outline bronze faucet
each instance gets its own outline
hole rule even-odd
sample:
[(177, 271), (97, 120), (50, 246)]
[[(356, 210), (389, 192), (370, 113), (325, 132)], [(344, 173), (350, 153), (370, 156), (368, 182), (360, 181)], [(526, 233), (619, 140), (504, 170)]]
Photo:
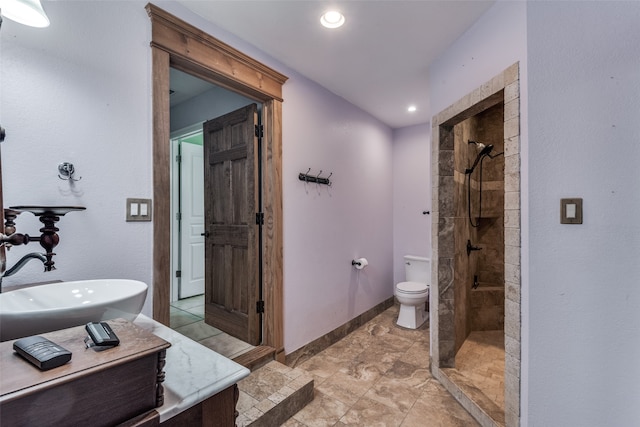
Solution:
[(47, 271), (46, 268), (47, 257), (43, 254), (35, 252), (24, 255), (13, 267), (12, 267), (5, 271), (0, 277), (0, 292), (2, 292), (1, 284), (4, 277), (9, 277), (13, 275), (19, 271), (32, 259), (38, 259), (45, 264), (45, 271)]

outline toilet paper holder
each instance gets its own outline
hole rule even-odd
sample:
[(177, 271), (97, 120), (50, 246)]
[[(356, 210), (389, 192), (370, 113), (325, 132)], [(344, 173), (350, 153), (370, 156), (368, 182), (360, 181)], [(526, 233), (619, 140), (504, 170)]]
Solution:
[(367, 265), (368, 267), (368, 260), (365, 258), (358, 258), (360, 259), (356, 259), (352, 260), (351, 265), (355, 267), (355, 268), (359, 270), (364, 269)]

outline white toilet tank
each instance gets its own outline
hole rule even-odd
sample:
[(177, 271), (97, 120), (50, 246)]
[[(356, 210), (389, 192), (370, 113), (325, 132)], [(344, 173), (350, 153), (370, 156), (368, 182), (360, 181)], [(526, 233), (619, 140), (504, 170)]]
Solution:
[(408, 281), (430, 284), (431, 274), (430, 259), (412, 255), (404, 255), (405, 267), (405, 280)]

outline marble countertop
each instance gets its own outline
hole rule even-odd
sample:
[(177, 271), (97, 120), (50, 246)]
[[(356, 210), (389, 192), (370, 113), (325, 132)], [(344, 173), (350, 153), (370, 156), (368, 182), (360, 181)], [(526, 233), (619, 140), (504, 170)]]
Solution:
[(160, 422), (167, 420), (223, 390), (249, 375), (250, 371), (246, 368), (184, 336), (144, 315), (140, 314), (133, 323), (172, 344), (166, 352), (165, 379), (164, 385), (165, 397), (164, 405), (156, 409), (160, 416)]

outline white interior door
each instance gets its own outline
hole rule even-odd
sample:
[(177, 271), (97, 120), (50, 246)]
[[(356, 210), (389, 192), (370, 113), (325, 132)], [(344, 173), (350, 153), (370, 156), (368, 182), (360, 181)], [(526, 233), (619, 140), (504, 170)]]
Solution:
[(204, 175), (203, 146), (189, 143), (181, 143), (181, 150), (181, 209), (182, 217), (181, 232), (181, 281), (179, 298), (186, 298), (204, 293), (204, 261), (205, 257), (204, 250), (204, 203)]
[[(180, 222), (178, 216), (180, 209), (180, 199), (179, 195), (180, 173), (179, 163), (176, 161), (171, 161), (171, 219), (171, 263), (172, 267), (170, 300), (175, 303), (179, 298), (179, 292), (180, 278), (174, 273), (180, 270), (180, 248), (181, 244), (180, 235)], [(179, 157), (180, 151), (180, 143), (179, 139), (171, 139), (171, 158), (175, 160)]]

